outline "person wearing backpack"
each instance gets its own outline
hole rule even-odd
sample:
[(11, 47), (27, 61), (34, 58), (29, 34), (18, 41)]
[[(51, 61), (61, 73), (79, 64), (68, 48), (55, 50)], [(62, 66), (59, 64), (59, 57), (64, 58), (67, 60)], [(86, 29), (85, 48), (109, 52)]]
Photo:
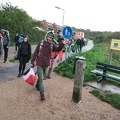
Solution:
[(3, 29), (1, 29), (1, 31), (3, 38), (3, 43), (4, 57), (4, 62), (2, 63), (6, 63), (8, 56), (8, 52), (10, 44), (10, 38), (7, 30)]
[(31, 57), (31, 46), (29, 42), (28, 41), (28, 36), (24, 36), (24, 38), (23, 43), (22, 41), (19, 45), (18, 53), (19, 63), (19, 72), (18, 77), (19, 77), (24, 74), (24, 71), (26, 67), (26, 63), (28, 63)]
[[(40, 92), (40, 97), (41, 101), (45, 100), (45, 98), (44, 91), (45, 91), (43, 79), (44, 79), (44, 75), (46, 70), (47, 70), (48, 66), (50, 66), (51, 52), (55, 51), (59, 51), (63, 49), (62, 48), (65, 46), (63, 45), (67, 43), (66, 42), (64, 39), (63, 42), (58, 46), (56, 46), (55, 43), (52, 42), (52, 41), (54, 38), (54, 34), (51, 30), (50, 32), (47, 32), (45, 36), (45, 39), (39, 42), (34, 52), (32, 57), (30, 66), (33, 67), (34, 67), (34, 62), (36, 59), (37, 70), (38, 76), (38, 80), (36, 86), (36, 87)], [(41, 46), (41, 42), (43, 43)]]
[(3, 54), (3, 39), (2, 32), (0, 32), (0, 58)]
[(22, 41), (23, 43), (24, 37), (24, 33), (22, 31), (19, 36), (18, 43), (19, 45)]

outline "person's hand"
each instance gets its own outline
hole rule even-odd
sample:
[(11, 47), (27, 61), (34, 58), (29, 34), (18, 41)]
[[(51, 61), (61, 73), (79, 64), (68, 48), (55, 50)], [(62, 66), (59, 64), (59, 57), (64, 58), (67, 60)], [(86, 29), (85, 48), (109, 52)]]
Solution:
[(32, 64), (30, 64), (30, 67), (33, 68), (35, 66)]

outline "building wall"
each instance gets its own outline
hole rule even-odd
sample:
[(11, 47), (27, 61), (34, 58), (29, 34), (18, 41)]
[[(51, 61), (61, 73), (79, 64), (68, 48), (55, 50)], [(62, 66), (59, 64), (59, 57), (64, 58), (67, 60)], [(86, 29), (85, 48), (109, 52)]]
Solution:
[(48, 22), (45, 20), (39, 22), (42, 22), (42, 25), (39, 27), (45, 30), (54, 30), (55, 33), (57, 33), (59, 29), (60, 30), (63, 28), (60, 26), (56, 25), (56, 23), (52, 23), (54, 24)]
[(47, 30), (48, 28), (48, 26), (46, 20), (42, 20), (44, 21), (40, 21), (42, 22), (42, 26), (40, 26), (42, 29)]
[[(39, 27), (45, 30), (54, 30), (55, 33), (57, 33), (61, 31), (62, 31), (62, 26), (60, 26), (55, 23), (53, 23), (53, 24), (48, 22), (45, 20), (39, 22), (42, 22), (42, 25)], [(79, 38), (81, 35), (84, 39), (84, 32), (73, 31), (75, 32), (75, 34), (74, 38)]]

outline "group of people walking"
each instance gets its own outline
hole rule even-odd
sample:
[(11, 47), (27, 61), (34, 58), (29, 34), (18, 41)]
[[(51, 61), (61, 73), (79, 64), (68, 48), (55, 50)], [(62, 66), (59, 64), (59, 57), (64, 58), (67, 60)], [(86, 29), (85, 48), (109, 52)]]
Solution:
[[(45, 91), (44, 82), (43, 80), (47, 78), (51, 79), (50, 78), (51, 72), (53, 68), (53, 66), (54, 60), (57, 56), (58, 58), (57, 62), (61, 62), (62, 60), (63, 52), (65, 48), (66, 45), (70, 46), (70, 41), (64, 40), (62, 33), (59, 33), (59, 37), (58, 40), (55, 40), (55, 36), (53, 32), (52, 31), (46, 32), (45, 39), (40, 41), (37, 45), (33, 54), (31, 58), (31, 44), (30, 45), (28, 36), (24, 35), (23, 31), (20, 35), (18, 34), (15, 35), (15, 54), (17, 54), (17, 57), (19, 61), (19, 68), (18, 77), (21, 77), (24, 73), (26, 67), (26, 63), (27, 63), (30, 61), (30, 67), (34, 67), (35, 64), (33, 63), (36, 63), (37, 69), (38, 79), (36, 85), (37, 90), (41, 91), (40, 92), (40, 97), (41, 101), (45, 100), (45, 96), (44, 93)], [(7, 60), (8, 54), (8, 49), (10, 45), (10, 39), (8, 34), (6, 30), (2, 29), (0, 32), (0, 55), (2, 55), (4, 48), (4, 64)], [(77, 40), (75, 44), (78, 48), (78, 51), (82, 50), (81, 49), (81, 40)], [(71, 46), (72, 44), (72, 39), (71, 41)], [(29, 60), (31, 59), (31, 61)]]

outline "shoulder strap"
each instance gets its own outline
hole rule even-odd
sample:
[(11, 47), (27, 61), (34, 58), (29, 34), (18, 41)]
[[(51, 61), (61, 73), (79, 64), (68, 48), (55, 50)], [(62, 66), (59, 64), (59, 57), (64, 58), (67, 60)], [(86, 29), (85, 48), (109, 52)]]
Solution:
[(42, 50), (43, 46), (44, 40), (41, 40), (40, 43), (38, 56), (40, 56), (41, 48)]
[(51, 42), (51, 53), (53, 50), (53, 44), (55, 43)]
[(44, 40), (41, 40), (39, 51), (42, 49)]

